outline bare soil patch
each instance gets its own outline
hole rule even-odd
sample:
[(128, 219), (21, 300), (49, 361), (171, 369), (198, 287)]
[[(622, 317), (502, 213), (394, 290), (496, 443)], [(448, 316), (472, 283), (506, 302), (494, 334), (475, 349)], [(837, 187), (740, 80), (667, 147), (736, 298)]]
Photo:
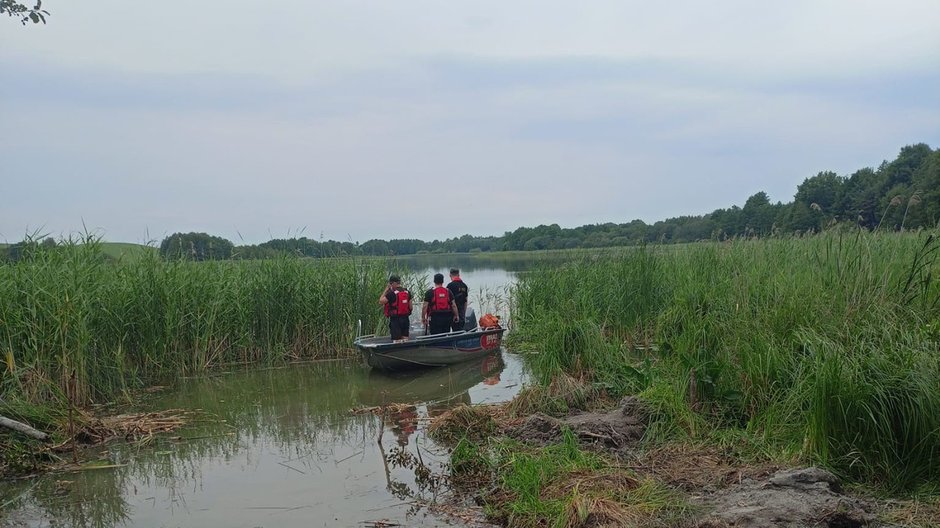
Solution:
[(697, 526), (701, 528), (803, 528), (816, 527), (839, 528), (858, 528), (875, 525), (876, 520), (871, 505), (860, 499), (845, 495), (837, 478), (829, 472), (819, 468), (782, 469), (764, 480), (748, 480), (730, 488), (702, 498), (702, 502), (711, 510)]
[[(603, 489), (635, 486), (634, 478), (648, 478), (664, 484), (680, 493), (696, 512), (683, 526), (699, 528), (844, 528), (911, 526), (915, 527), (940, 526), (940, 506), (936, 503), (896, 502), (893, 508), (888, 502), (863, 499), (845, 493), (838, 479), (828, 471), (818, 468), (782, 468), (772, 464), (745, 461), (715, 446), (678, 444), (642, 450), (637, 446), (646, 429), (649, 414), (643, 405), (633, 398), (626, 398), (613, 410), (573, 411), (566, 416), (556, 417), (537, 412), (524, 418), (509, 418), (511, 414), (493, 406), (479, 409), (462, 409), (432, 424), (432, 428), (452, 428), (455, 435), (482, 427), (486, 436), (501, 434), (533, 446), (546, 446), (559, 442), (566, 427), (576, 436), (581, 447), (606, 455), (625, 465), (615, 467), (632, 469), (634, 477), (618, 472), (579, 475), (576, 481), (584, 498), (577, 505), (578, 515), (573, 514), (565, 526), (618, 526), (621, 521), (632, 525), (657, 526), (658, 520), (631, 515), (623, 505), (604, 499), (595, 499), (585, 492), (597, 482)], [(631, 485), (609, 483), (612, 474), (618, 475)], [(560, 483), (554, 491), (564, 496), (571, 486)], [(486, 493), (494, 499), (492, 486)], [(490, 519), (505, 524), (507, 519)]]
[(617, 408), (607, 411), (576, 412), (561, 418), (556, 418), (539, 413), (532, 414), (519, 423), (506, 429), (507, 436), (530, 444), (541, 445), (558, 442), (564, 428), (570, 429), (577, 437), (581, 446), (602, 451), (619, 451), (629, 448), (642, 438), (646, 427), (647, 414), (631, 399), (625, 399)]

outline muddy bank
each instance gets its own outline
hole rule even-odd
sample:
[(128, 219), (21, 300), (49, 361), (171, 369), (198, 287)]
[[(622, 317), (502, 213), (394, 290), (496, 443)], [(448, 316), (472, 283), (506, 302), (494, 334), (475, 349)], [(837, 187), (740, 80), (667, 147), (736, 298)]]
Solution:
[(787, 528), (819, 527), (840, 528), (859, 528), (865, 526), (886, 526), (878, 522), (872, 511), (873, 505), (863, 500), (845, 495), (838, 479), (828, 471), (814, 467), (780, 470), (766, 479), (746, 481), (708, 497), (702, 497), (701, 501), (710, 511), (697, 526), (701, 528), (723, 528), (727, 527), (746, 528), (774, 527)]
[[(679, 526), (691, 528), (839, 528), (913, 526), (940, 526), (940, 517), (909, 523), (893, 523), (886, 520), (891, 506), (888, 502), (857, 497), (847, 493), (835, 475), (818, 467), (786, 467), (742, 461), (716, 447), (680, 445), (645, 447), (640, 445), (651, 415), (638, 399), (626, 398), (615, 407), (596, 411), (573, 411), (557, 418), (539, 412), (519, 419), (494, 408), (480, 410), (477, 419), (467, 418), (474, 413), (468, 410), (456, 411), (463, 425), (495, 422), (495, 432), (488, 424), (486, 437), (503, 436), (533, 450), (520, 450), (521, 455), (534, 457), (571, 437), (576, 438), (578, 448), (600, 455), (610, 463), (589, 471), (579, 469), (557, 474), (540, 488), (538, 498), (548, 503), (567, 500), (568, 495), (576, 497), (555, 519), (546, 519), (549, 524), (560, 521), (563, 526)], [(518, 501), (520, 492), (503, 484), (517, 475), (506, 475), (513, 470), (490, 463), (491, 473), (477, 484), (476, 500), (489, 511), (503, 512), (489, 517), (490, 521), (509, 526), (525, 524), (505, 513), (513, 508), (501, 508), (500, 502)], [(641, 489), (658, 487), (675, 506), (650, 505), (652, 498), (636, 498)], [(556, 481), (576, 482), (567, 488)], [(602, 486), (592, 488), (589, 482), (603, 482)]]
[(556, 418), (540, 413), (536, 413), (526, 418), (520, 423), (512, 425), (505, 430), (506, 435), (514, 439), (538, 445), (543, 445), (557, 442), (565, 428), (570, 429), (577, 437), (582, 445), (593, 450), (615, 452), (632, 448), (642, 437), (646, 427), (647, 414), (642, 406), (634, 398), (626, 398), (617, 408), (607, 411), (583, 412), (577, 411), (567, 416)]

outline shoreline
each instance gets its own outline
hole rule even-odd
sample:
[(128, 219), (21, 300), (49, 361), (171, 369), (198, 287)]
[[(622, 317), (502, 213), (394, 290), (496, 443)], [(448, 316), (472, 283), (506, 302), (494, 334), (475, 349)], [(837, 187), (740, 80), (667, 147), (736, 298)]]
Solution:
[(432, 420), (429, 433), (453, 451), (447, 472), (454, 488), (473, 495), (477, 510), (487, 522), (502, 526), (677, 526), (695, 528), (746, 527), (795, 528), (844, 527), (925, 528), (940, 525), (940, 496), (921, 500), (915, 496), (887, 498), (873, 489), (847, 484), (827, 470), (799, 460), (749, 459), (731, 445), (691, 441), (645, 444), (644, 434), (652, 419), (637, 398), (627, 397), (620, 402), (596, 401), (552, 415), (530, 408), (528, 414), (513, 413), (514, 402), (484, 406), (459, 407)]

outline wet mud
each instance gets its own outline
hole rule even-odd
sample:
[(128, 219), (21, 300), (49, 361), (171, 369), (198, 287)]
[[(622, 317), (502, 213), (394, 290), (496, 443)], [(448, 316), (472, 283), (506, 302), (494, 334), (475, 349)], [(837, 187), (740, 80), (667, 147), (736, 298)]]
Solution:
[[(786, 468), (744, 462), (713, 447), (678, 446), (644, 449), (640, 444), (648, 422), (649, 412), (635, 398), (626, 398), (614, 409), (588, 412), (578, 411), (563, 417), (554, 417), (539, 413), (505, 423), (502, 431), (505, 436), (532, 446), (545, 446), (559, 442), (566, 427), (574, 434), (582, 448), (605, 455), (625, 467), (633, 468), (639, 477), (650, 477), (680, 492), (696, 512), (680, 525), (689, 528), (847, 528), (904, 526), (883, 521), (877, 513), (885, 511), (886, 504), (853, 496), (845, 491), (839, 479), (830, 472), (816, 467)], [(608, 526), (597, 518), (588, 515), (580, 526)]]

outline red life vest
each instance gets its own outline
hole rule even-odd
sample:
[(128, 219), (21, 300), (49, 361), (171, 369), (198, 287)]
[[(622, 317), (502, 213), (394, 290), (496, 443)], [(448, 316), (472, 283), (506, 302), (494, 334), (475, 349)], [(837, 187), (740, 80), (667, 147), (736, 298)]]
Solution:
[(404, 315), (409, 315), (412, 313), (412, 309), (410, 301), (410, 293), (404, 289), (394, 291), (396, 297), (394, 303), (386, 303), (384, 306), (385, 317), (389, 317), (395, 315), (401, 316)]
[(435, 312), (446, 312), (451, 311), (450, 304), (450, 292), (444, 286), (438, 286), (433, 289), (432, 298), (430, 305), (430, 311)]

